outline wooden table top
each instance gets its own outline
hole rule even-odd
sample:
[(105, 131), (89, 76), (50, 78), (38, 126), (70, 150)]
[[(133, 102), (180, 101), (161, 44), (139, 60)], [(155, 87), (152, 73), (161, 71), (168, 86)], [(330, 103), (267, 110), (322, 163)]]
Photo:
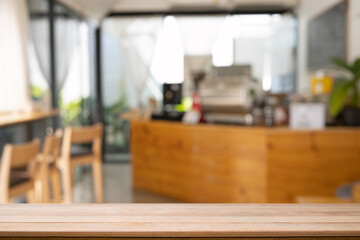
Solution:
[(17, 205), (0, 205), (0, 237), (38, 237), (42, 236), (63, 237), (167, 237), (215, 237), (220, 238), (231, 237), (329, 237), (360, 236), (360, 204), (320, 204), (316, 205), (292, 204), (99, 204), (63, 205), (32, 205), (21, 204)]
[(0, 114), (0, 128), (6, 127), (18, 124), (25, 123), (42, 119), (58, 116), (60, 113), (60, 111), (55, 109), (56, 110), (42, 111), (37, 111), (31, 112), (25, 113), (27, 112), (21, 113), (12, 113)]

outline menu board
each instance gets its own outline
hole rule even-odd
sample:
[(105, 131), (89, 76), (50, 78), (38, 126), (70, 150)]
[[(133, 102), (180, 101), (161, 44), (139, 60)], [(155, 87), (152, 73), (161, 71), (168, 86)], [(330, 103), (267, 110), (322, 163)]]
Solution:
[(336, 57), (346, 59), (347, 39), (347, 1), (343, 1), (311, 20), (309, 24), (309, 28), (308, 41), (309, 45), (308, 50), (308, 66), (310, 70), (325, 67), (331, 65), (331, 58)]

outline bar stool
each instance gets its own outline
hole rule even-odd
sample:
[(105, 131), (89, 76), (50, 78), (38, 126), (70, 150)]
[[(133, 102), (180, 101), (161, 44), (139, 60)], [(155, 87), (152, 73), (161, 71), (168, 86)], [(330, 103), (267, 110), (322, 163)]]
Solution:
[(296, 199), (297, 203), (360, 203), (360, 182), (357, 182), (351, 185), (351, 197), (349, 198), (327, 197), (315, 196), (298, 196)]
[(25, 195), (28, 203), (41, 203), (42, 199), (42, 194), (38, 187), (41, 183), (39, 178), (40, 174), (40, 167), (37, 161), (37, 159), (39, 152), (40, 140), (36, 138), (33, 142), (20, 145), (13, 145), (9, 144), (5, 145), (2, 156), (0, 168), (0, 203), (11, 203), (14, 197)]
[[(59, 164), (62, 175), (64, 191), (64, 203), (71, 203), (73, 194), (72, 193), (72, 179), (73, 169), (77, 166), (87, 165), (91, 164), (93, 176), (95, 192), (95, 198), (97, 203), (103, 203), (103, 191), (102, 168), (102, 159), (101, 154), (102, 150), (103, 124), (95, 124), (97, 125), (82, 127), (66, 127), (64, 133), (62, 148), (62, 152)], [(92, 143), (92, 151), (88, 153), (77, 155), (72, 154), (71, 149), (72, 144), (84, 144), (87, 143)]]
[[(41, 167), (42, 165), (42, 177), (41, 175), (42, 183), (42, 195), (44, 203), (62, 203), (61, 188), (61, 183), (58, 162), (60, 157), (60, 153), (61, 143), (63, 132), (61, 129), (58, 129), (54, 135), (50, 135), (46, 136), (43, 149)], [(50, 198), (49, 183), (51, 183), (52, 199)]]

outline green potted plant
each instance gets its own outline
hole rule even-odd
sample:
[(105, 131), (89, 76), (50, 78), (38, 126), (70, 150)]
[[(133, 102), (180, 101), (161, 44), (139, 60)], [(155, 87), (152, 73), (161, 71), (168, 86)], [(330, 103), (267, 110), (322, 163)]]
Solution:
[(336, 81), (334, 85), (333, 89), (330, 95), (329, 104), (329, 108), (330, 112), (333, 116), (337, 116), (341, 113), (342, 120), (345, 125), (350, 126), (360, 126), (360, 107), (359, 103), (360, 97), (360, 58), (356, 59), (354, 62), (349, 64), (345, 61), (341, 59), (337, 58), (333, 58), (332, 61), (343, 73)]

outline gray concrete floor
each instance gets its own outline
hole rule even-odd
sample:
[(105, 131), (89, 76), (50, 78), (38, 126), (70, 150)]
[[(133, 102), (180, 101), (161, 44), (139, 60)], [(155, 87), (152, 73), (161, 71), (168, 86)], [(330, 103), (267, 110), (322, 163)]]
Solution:
[[(104, 197), (105, 203), (177, 203), (178, 201), (174, 199), (144, 191), (133, 189), (131, 178), (131, 163), (103, 163)], [(74, 183), (74, 203), (94, 203), (94, 195), (92, 174), (91, 169), (87, 169)]]

